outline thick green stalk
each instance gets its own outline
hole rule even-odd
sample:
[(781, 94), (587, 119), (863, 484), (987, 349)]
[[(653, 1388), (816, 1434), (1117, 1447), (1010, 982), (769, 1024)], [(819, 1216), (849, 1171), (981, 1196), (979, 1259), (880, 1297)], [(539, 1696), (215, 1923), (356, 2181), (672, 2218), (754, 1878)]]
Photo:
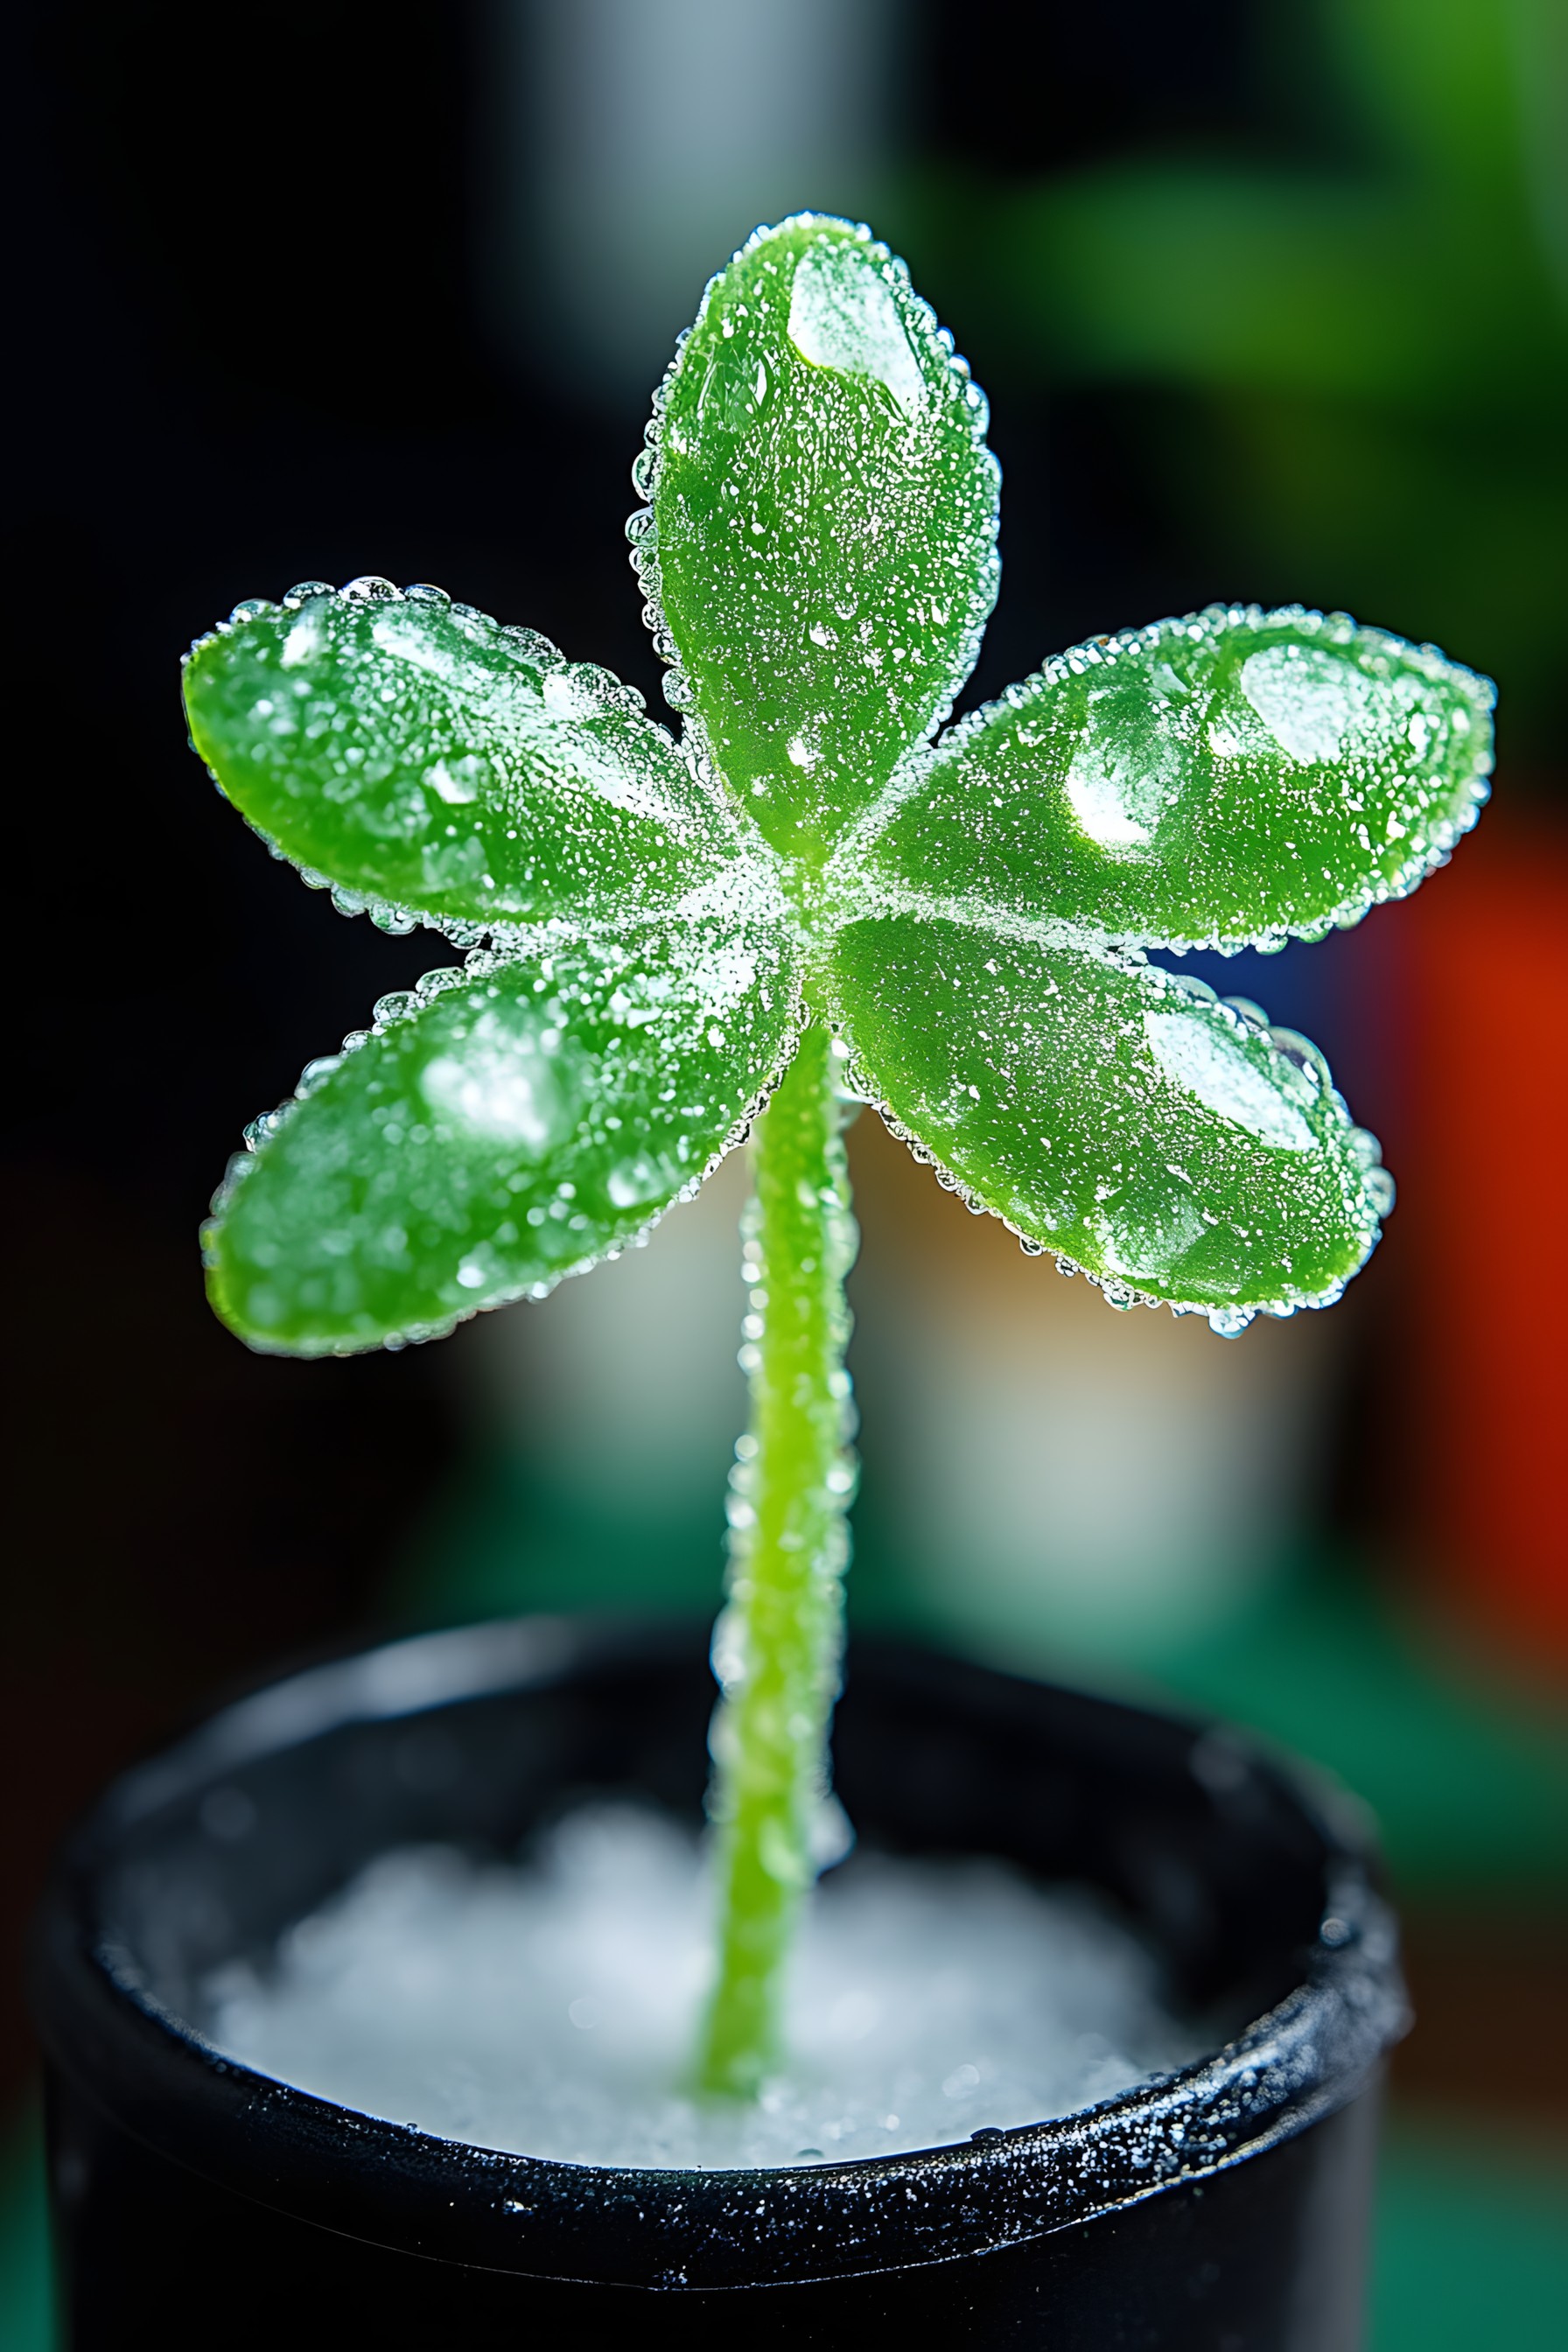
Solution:
[(845, 1516), (853, 1487), (844, 1284), (857, 1244), (828, 1033), (809, 1027), (753, 1138), (754, 1193), (745, 1216), (743, 1271), (752, 1291), (742, 1360), (752, 1381), (752, 1416), (731, 1477), (730, 1596), (715, 1633), (714, 1662), (723, 1692), (711, 1742), (716, 1769), (711, 1808), (718, 1829), (719, 1962), (698, 2060), (700, 2086), (713, 2095), (752, 2097), (778, 2060), (784, 1969), (799, 1911), (815, 1875), (815, 1836), (826, 1792), (828, 1725), (838, 1685), (847, 1538)]

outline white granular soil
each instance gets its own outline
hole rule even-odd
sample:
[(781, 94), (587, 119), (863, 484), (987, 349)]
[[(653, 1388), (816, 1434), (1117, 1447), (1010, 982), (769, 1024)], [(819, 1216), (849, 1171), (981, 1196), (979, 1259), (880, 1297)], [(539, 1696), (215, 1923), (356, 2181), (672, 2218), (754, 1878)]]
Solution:
[(589, 2165), (727, 2168), (840, 2159), (927, 2147), (1069, 2113), (1202, 2054), (1202, 2043), (1160, 2006), (1154, 1961), (1089, 1895), (1037, 1888), (1002, 1863), (856, 1856), (826, 1877), (815, 1895), (792, 1969), (786, 2068), (754, 2107), (712, 2106), (691, 2095), (687, 2074), (710, 1962), (710, 1893), (698, 1841), (661, 1815), (602, 1803), (569, 1816), (514, 1866), (431, 1845), (389, 1852), (283, 1937), (267, 1970), (233, 1962), (207, 1979), (208, 2037), (230, 2058), (354, 2110), (489, 2148)]

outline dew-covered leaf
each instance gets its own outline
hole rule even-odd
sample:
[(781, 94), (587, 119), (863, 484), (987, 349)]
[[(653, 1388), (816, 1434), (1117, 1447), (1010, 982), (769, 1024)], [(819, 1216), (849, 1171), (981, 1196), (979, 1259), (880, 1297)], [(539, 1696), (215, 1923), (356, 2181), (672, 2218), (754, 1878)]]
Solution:
[(908, 914), (855, 921), (838, 935), (828, 989), (860, 1079), (908, 1137), (1029, 1242), (1054, 1251), (1121, 1290), (1210, 1312), (1225, 1329), (1249, 1309), (1327, 1302), (1365, 1259), (1391, 1193), (1372, 1139), (1353, 1127), (1314, 1049), (1217, 1002), (1199, 984), (1124, 958), (1002, 939), (981, 929)]
[(679, 664), (669, 695), (700, 719), (718, 763), (775, 846), (813, 857), (873, 795), (901, 751), (941, 720), (971, 667), (995, 592), (998, 472), (984, 445), (985, 404), (900, 264), (861, 229), (806, 215), (759, 233), (716, 278), (661, 390), (638, 484), (652, 496), (651, 515), (633, 518), (634, 550), (663, 651)]
[(863, 854), (872, 877), (940, 898), (962, 894), (1018, 918), (1060, 918), (1132, 942), (1237, 943), (1316, 935), (1413, 887), (1473, 822), (1486, 793), (1491, 751), (1490, 685), (1436, 653), (1349, 622), (1300, 610), (1217, 609), (1077, 648), (956, 728), (889, 793), (889, 814)]
[(734, 851), (744, 819), (696, 776), (666, 731), (643, 715), (638, 696), (594, 666), (568, 664), (535, 632), (506, 628), (431, 590), (399, 595), (379, 582), (240, 608), (234, 621), (196, 644), (185, 666), (185, 699), (194, 741), (232, 802), (287, 857), (346, 891), (412, 913), (486, 925), (552, 917), (613, 918), (669, 905), (715, 875)]
[(341, 1352), (441, 1331), (472, 1311), (547, 1287), (637, 1234), (706, 1173), (793, 1047), (795, 986), (784, 927), (771, 920), (653, 927), (596, 943), (554, 944), (539, 959), (480, 958), (464, 972), (437, 973), (409, 999), (382, 1001), (375, 1028), (353, 1049), (307, 1072), (300, 1097), (252, 1130), (257, 1148), (233, 1163), (205, 1237), (211, 1296), (221, 1315), (256, 1347), (301, 1354)]

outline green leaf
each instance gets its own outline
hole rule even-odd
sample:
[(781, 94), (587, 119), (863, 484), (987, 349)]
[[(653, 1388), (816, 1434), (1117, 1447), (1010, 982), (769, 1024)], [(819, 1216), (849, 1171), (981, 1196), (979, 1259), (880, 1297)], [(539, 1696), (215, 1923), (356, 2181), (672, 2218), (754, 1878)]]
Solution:
[(1077, 648), (959, 726), (894, 784), (858, 855), (869, 883), (1022, 919), (1061, 919), (1125, 942), (1271, 944), (1355, 921), (1374, 902), (1405, 894), (1445, 857), (1485, 802), (1491, 754), (1490, 684), (1437, 655), (1338, 616), (1218, 607)]
[(1103, 1281), (1113, 1297), (1135, 1294), (1209, 1313), (1222, 1329), (1238, 1328), (1249, 1310), (1328, 1303), (1366, 1258), (1392, 1193), (1373, 1139), (1353, 1127), (1314, 1048), (1217, 1002), (1201, 984), (1130, 960), (1001, 939), (982, 929), (909, 915), (857, 921), (839, 934), (827, 986), (858, 1077), (900, 1129), (1029, 1243), (1052, 1250)]
[(637, 479), (653, 506), (631, 526), (661, 650), (680, 666), (666, 692), (700, 719), (718, 762), (774, 845), (814, 861), (879, 788), (902, 751), (941, 722), (973, 662), (996, 587), (997, 467), (984, 446), (985, 403), (899, 264), (861, 228), (808, 215), (758, 234), (711, 282), (698, 320), (665, 380)]
[(434, 590), (393, 591), (384, 582), (363, 582), (342, 593), (311, 586), (276, 606), (251, 604), (191, 651), (184, 689), (194, 742), (231, 801), (290, 860), (348, 892), (397, 910), (484, 926), (563, 915), (585, 920), (669, 907), (720, 871), (751, 829), (718, 790), (700, 782), (666, 732), (641, 714), (640, 698), (594, 666), (568, 664), (535, 632), (503, 627)]
[(1560, 18), (1554, 0), (1328, 0), (1321, 13), (1328, 53), (1358, 116), (1387, 155), (1437, 188), (1448, 187), (1467, 203), (1517, 197), (1521, 117), (1532, 105), (1536, 75), (1551, 66), (1547, 44), (1531, 36)]
[(249, 1130), (256, 1148), (233, 1162), (205, 1237), (212, 1301), (235, 1330), (261, 1349), (320, 1355), (437, 1334), (477, 1309), (545, 1289), (633, 1237), (698, 1182), (730, 1146), (793, 1047), (796, 993), (785, 927), (765, 907), (751, 921), (653, 927), (602, 943), (547, 941), (537, 958), (477, 958), (468, 970), (433, 974), (412, 997), (383, 1000), (373, 1033), (306, 1073), (299, 1098)]

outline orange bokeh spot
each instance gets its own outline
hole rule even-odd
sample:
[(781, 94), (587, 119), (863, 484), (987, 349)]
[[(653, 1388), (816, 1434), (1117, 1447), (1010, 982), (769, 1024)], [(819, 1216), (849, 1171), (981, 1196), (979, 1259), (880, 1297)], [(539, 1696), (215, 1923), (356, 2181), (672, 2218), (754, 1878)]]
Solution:
[(1395, 1226), (1410, 1350), (1403, 1369), (1414, 1409), (1405, 1426), (1419, 1455), (1422, 1550), (1439, 1569), (1462, 1612), (1537, 1664), (1568, 1664), (1568, 1495), (1563, 1491), (1568, 1424), (1568, 834), (1540, 818), (1520, 819), (1506, 804), (1488, 813), (1448, 868), (1400, 911), (1405, 1066), (1397, 1081), (1405, 1110), (1395, 1170), (1403, 1183)]

